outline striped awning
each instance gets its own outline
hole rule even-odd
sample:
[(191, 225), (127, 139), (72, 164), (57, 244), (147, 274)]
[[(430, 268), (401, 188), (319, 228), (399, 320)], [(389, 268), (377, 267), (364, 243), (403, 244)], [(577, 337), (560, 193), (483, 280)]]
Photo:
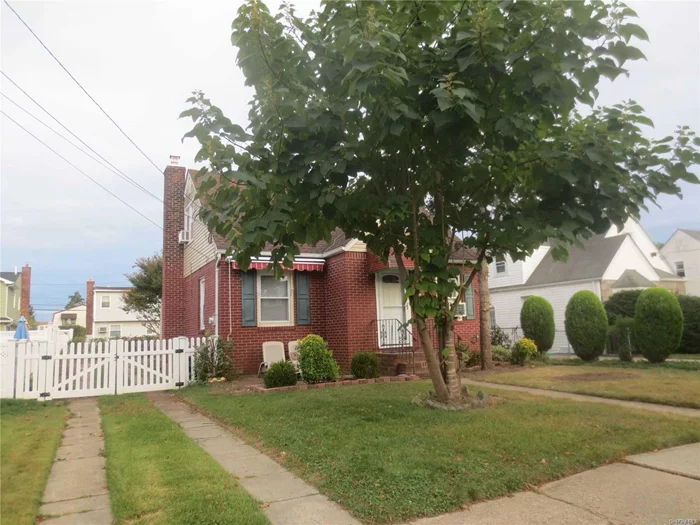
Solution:
[[(309, 259), (306, 258), (302, 259), (295, 259), (293, 268), (283, 267), (285, 270), (306, 271), (323, 271), (325, 262), (323, 259)], [(265, 258), (261, 257), (252, 260), (248, 268), (250, 270), (267, 270), (271, 258)], [(237, 262), (233, 261), (233, 269), (239, 269)]]

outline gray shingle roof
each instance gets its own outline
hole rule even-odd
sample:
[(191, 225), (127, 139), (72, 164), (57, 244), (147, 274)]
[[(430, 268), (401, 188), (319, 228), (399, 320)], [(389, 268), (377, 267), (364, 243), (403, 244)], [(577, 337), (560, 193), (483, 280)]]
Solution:
[(15, 282), (21, 277), (21, 273), (19, 271), (16, 275), (14, 271), (10, 271), (12, 272), (0, 272), (0, 278), (5, 279), (14, 283)]
[(680, 231), (681, 231), (699, 241), (700, 241), (700, 231), (698, 230), (680, 229)]
[(577, 281), (587, 279), (601, 279), (613, 258), (628, 235), (620, 235), (606, 238), (604, 234), (594, 236), (587, 240), (583, 241), (583, 249), (576, 247), (569, 247), (569, 256), (567, 261), (557, 261), (552, 257), (551, 252), (547, 253), (525, 284), (526, 286), (554, 284), (562, 282)]
[(654, 268), (660, 279), (682, 279), (684, 278), (678, 276), (678, 275), (671, 273), (655, 268)]
[(612, 285), (612, 289), (627, 288), (642, 288), (653, 287), (654, 283), (640, 274), (635, 270), (625, 270), (617, 280)]

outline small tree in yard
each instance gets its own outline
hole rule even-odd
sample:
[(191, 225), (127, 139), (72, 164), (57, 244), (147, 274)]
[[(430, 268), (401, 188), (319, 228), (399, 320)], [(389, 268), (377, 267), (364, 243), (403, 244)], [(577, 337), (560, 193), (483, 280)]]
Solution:
[[(505, 254), (521, 260), (549, 238), (555, 257), (565, 257), (567, 246), (635, 216), (660, 193), (680, 194), (678, 180), (698, 181), (686, 168), (700, 159), (698, 138), (685, 126), (674, 136), (652, 141), (643, 136), (642, 127), (653, 124), (633, 101), (610, 107), (596, 107), (585, 116), (576, 111), (578, 103), (593, 105), (601, 77), (613, 79), (626, 72), (624, 63), (644, 57), (629, 41), (648, 38), (643, 29), (627, 20), (636, 14), (620, 3), (588, 2), (327, 2), (304, 21), (285, 3), (279, 16), (273, 16), (261, 1), (248, 0), (233, 21), (232, 42), (238, 48), (237, 63), (255, 91), (249, 114), (249, 132), (232, 122), (199, 91), (189, 101), (193, 106), (182, 114), (196, 121), (188, 137), (196, 137), (202, 146), (196, 160), (208, 163), (200, 173), (200, 193), (208, 197), (200, 215), (212, 230), (227, 238), (242, 269), (270, 243), (274, 269), (291, 264), (300, 244), (326, 240), (336, 227), (361, 240), (382, 259), (395, 258), (424, 352), (436, 397), (443, 402), (461, 395), (453, 323), (461, 296), (485, 260)], [(435, 348), (427, 330), (431, 318), (444, 330), (444, 348)], [(445, 357), (447, 373), (443, 380), (437, 351)]]
[(125, 276), (131, 283), (133, 288), (124, 294), (124, 311), (129, 312), (134, 312), (139, 320), (154, 334), (160, 334), (160, 322), (162, 291), (162, 256), (158, 254), (153, 256), (140, 258), (135, 263), (136, 271)]
[(663, 362), (671, 353), (677, 349), (680, 343), (683, 331), (683, 314), (677, 297), (671, 292), (663, 288), (650, 288), (643, 291), (636, 304), (634, 331), (635, 342), (646, 359), (651, 362)]
[(520, 315), (520, 323), (525, 337), (532, 340), (536, 343), (539, 352), (543, 354), (550, 350), (554, 342), (555, 330), (554, 312), (551, 303), (542, 297), (536, 296), (530, 296), (524, 301)]
[(608, 326), (607, 317), (604, 307), (597, 295), (591, 291), (582, 290), (575, 293), (568, 302), (565, 313), (565, 325), (566, 335), (577, 356), (585, 361), (591, 361), (596, 359), (604, 352)]

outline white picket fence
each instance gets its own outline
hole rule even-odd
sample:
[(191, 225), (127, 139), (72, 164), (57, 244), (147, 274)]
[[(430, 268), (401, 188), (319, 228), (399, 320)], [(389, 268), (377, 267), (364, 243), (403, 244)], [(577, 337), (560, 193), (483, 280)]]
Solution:
[(196, 348), (204, 342), (204, 338), (190, 338), (181, 337), (168, 340), (153, 340), (137, 341), (111, 340), (103, 342), (71, 343), (63, 341), (3, 341), (0, 345), (0, 397), (7, 397), (35, 399), (54, 399), (153, 391), (179, 388), (188, 384), (193, 378), (194, 355)]
[[(48, 325), (42, 329), (32, 330), (28, 330), (29, 340), (34, 341), (44, 341), (63, 340), (66, 342), (73, 338), (73, 329), (60, 329), (52, 325)], [(15, 332), (14, 330), (5, 330), (0, 332), (0, 343), (4, 344), (6, 342), (13, 340)]]

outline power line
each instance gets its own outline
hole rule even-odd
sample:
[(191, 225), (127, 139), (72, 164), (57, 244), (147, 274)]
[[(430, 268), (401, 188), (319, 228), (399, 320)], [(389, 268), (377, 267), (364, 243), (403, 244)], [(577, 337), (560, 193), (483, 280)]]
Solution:
[(59, 65), (90, 99), (115, 126), (127, 139), (157, 170), (162, 175), (161, 171), (157, 164), (143, 151), (102, 107), (90, 94), (70, 72), (52, 52), (46, 45), (6, 0), (4, 2), (42, 46)]
[(0, 94), (4, 97), (11, 103), (35, 120), (41, 124), (75, 148), (102, 166), (106, 168), (124, 180), (130, 183), (137, 188), (148, 195), (162, 203), (162, 199), (161, 199), (151, 192), (126, 175), (112, 168), (77, 145), (72, 142), (27, 110), (3, 93)]
[(100, 187), (116, 199), (118, 200), (155, 226), (162, 230), (163, 228), (152, 220), (115, 194), (72, 163), (24, 127), (3, 111), (1, 109), (0, 111), (3, 115), (51, 151), (59, 157), (94, 183)]

